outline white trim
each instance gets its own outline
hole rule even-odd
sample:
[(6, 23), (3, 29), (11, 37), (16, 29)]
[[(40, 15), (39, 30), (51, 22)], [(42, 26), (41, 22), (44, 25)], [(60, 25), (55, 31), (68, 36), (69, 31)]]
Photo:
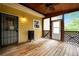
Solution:
[(24, 12), (27, 13), (37, 16), (42, 18), (45, 17), (45, 16), (29, 8), (21, 5), (17, 3), (4, 3), (2, 4), (16, 9)]

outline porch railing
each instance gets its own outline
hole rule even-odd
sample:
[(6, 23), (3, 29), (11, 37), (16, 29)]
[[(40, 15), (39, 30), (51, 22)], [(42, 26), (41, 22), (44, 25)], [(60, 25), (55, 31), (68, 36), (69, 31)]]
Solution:
[(44, 30), (44, 37), (46, 38), (50, 38), (50, 31), (48, 30)]
[(64, 41), (69, 42), (73, 42), (79, 44), (79, 31), (64, 31)]

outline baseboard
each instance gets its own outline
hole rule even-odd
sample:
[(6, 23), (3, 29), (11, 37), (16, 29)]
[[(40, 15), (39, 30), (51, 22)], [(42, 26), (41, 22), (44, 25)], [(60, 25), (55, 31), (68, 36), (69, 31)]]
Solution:
[(29, 42), (31, 41), (28, 41), (24, 42), (18, 43), (18, 45), (24, 44)]

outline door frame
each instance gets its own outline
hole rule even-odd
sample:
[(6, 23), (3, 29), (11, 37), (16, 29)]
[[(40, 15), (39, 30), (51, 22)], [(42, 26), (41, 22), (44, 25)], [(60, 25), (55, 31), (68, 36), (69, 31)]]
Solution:
[[(53, 22), (57, 22), (60, 21), (60, 31), (61, 31), (61, 19), (58, 19), (56, 20), (51, 21), (51, 36), (52, 36), (52, 32), (53, 28), (52, 29), (53, 24), (52, 26)], [(52, 37), (50, 38), (53, 39)], [(61, 40), (61, 37), (60, 38)], [(61, 32), (60, 32), (60, 33), (61, 33)]]
[(51, 32), (50, 35), (51, 33), (51, 40), (52, 38), (52, 22), (60, 21), (61, 23), (60, 22), (61, 30), (60, 28), (61, 32), (61, 39), (60, 37), (61, 40), (59, 41), (64, 41), (64, 19), (59, 19), (51, 21), (51, 30), (50, 28)]

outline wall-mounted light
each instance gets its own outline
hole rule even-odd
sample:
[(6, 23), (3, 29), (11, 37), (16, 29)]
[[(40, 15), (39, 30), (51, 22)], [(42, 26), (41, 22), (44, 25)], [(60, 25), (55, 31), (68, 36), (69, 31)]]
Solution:
[(24, 18), (21, 18), (22, 23), (23, 22), (26, 22), (27, 20), (27, 19), (23, 17)]

